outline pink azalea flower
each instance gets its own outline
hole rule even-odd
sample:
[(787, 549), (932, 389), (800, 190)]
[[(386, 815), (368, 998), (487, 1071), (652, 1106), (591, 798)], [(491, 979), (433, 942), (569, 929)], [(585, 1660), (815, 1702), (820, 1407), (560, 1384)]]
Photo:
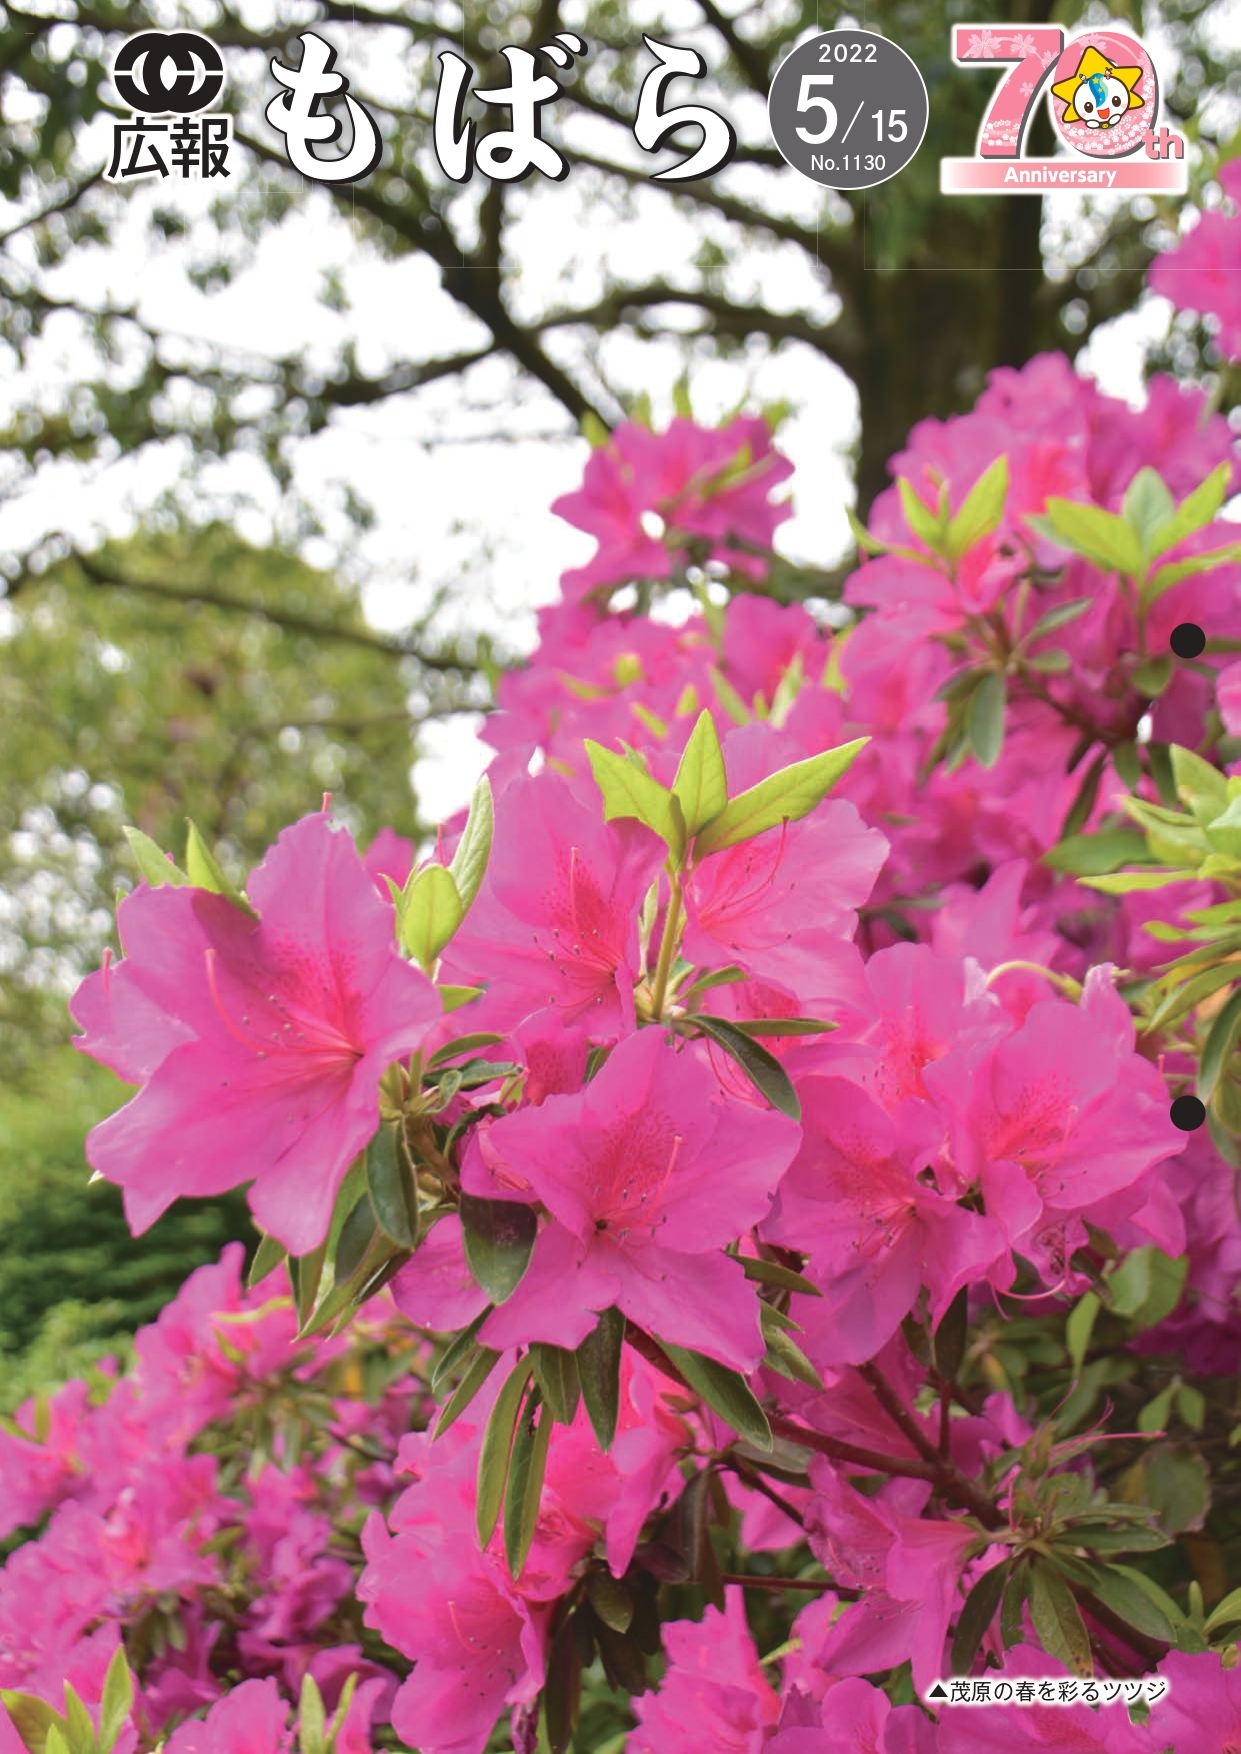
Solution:
[[(779, 982), (809, 998), (834, 989), (829, 976), (818, 989), (811, 986), (817, 955), (850, 940), (857, 926), (857, 908), (867, 900), (889, 848), (884, 836), (864, 823), (853, 803), (828, 799), (801, 821), (768, 830), (755, 838), (698, 860), (685, 883), (686, 924), (682, 941), (686, 958), (705, 969), (735, 963), (754, 976)], [(759, 782), (780, 766), (785, 756), (768, 726), (759, 723), (732, 732), (723, 743), (730, 788), (734, 794)]]
[[(991, 1754), (998, 1747), (1006, 1754), (1165, 1754), (1165, 1748), (1172, 1754), (1228, 1754), (1224, 1743), (1201, 1742), (1196, 1738), (1168, 1744), (1154, 1730), (1161, 1728), (1168, 1700), (1153, 1706), (1151, 1726), (1143, 1729), (1133, 1724), (1122, 1704), (1101, 1705), (993, 1704), (983, 1709), (946, 1709), (940, 1716), (939, 1748), (951, 1747), (953, 1754)], [(1067, 1677), (1068, 1671), (1057, 1659), (1034, 1647), (1020, 1644), (1007, 1651), (1002, 1671), (986, 1671), (991, 1682)], [(1160, 1671), (1171, 1661), (1218, 1661), (1218, 1657), (1181, 1659), (1170, 1654)]]
[(864, 1675), (911, 1659), (915, 1687), (924, 1692), (944, 1671), (945, 1643), (951, 1623), (962, 1604), (960, 1586), (966, 1551), (978, 1538), (978, 1529), (964, 1523), (901, 1514), (898, 1505), (912, 1502), (919, 1482), (891, 1482), (874, 1498), (867, 1498), (848, 1484), (825, 1458), (814, 1458), (809, 1475), (817, 1494), (806, 1521), (811, 1548), (838, 1582), (864, 1592), (832, 1626), (814, 1661), (830, 1674)]
[(634, 1024), (633, 991), (639, 968), (637, 916), (641, 901), (664, 861), (663, 844), (644, 826), (628, 819), (605, 825), (596, 794), (589, 806), (557, 775), (548, 773), (513, 781), (495, 798), (496, 842), (504, 856), (493, 861), (464, 924), (442, 957), (441, 972), (447, 982), (487, 985), (487, 996), (473, 1015), (500, 1029), (510, 1029), (537, 1013), (550, 1010), (564, 1024), (578, 1024), (596, 1039), (611, 1039)]
[(1170, 1651), (1159, 1665), (1158, 1676), (1167, 1683), (1167, 1694), (1152, 1705), (1149, 1726), (1150, 1754), (1192, 1749), (1194, 1754), (1230, 1754), (1241, 1742), (1241, 1671), (1225, 1669), (1217, 1651), (1192, 1654)]
[(90, 1133), (86, 1155), (93, 1168), (122, 1187), (130, 1227), (141, 1234), (181, 1195), (212, 1195), (250, 1181), (250, 1206), (259, 1223), (297, 1256), (324, 1240), (339, 1184), (378, 1126), (377, 1085), (388, 1065), (416, 1050), (442, 1013), (437, 993), (421, 973), (403, 961), (394, 946), (391, 908), (379, 900), (350, 840), (316, 814), (285, 830), (249, 881), (250, 898), (261, 917), (256, 924), (222, 897), (191, 888), (139, 888), (122, 903), (117, 916), (125, 960), (86, 979), (70, 1007), (87, 1032), (74, 1044), (143, 1088), (127, 1105)]
[(801, 1085), (804, 1136), (802, 1146), (781, 1185), (776, 1210), (762, 1228), (764, 1236), (808, 1255), (808, 1275), (823, 1292), (822, 1298), (797, 1297), (795, 1315), (805, 1331), (804, 1345), (819, 1364), (863, 1363), (874, 1357), (895, 1332), (925, 1286), (929, 1290), (931, 1318), (937, 1323), (959, 1290), (985, 1276), (1006, 1251), (1005, 1233), (995, 1221), (966, 1211), (936, 1187), (931, 1169), (943, 1142), (943, 1127), (930, 1105), (912, 1099), (890, 1117), (856, 1085), (841, 1077), (808, 1077)]
[(1218, 673), (1216, 680), (1216, 702), (1227, 734), (1235, 738), (1241, 738), (1241, 660), (1229, 665)]
[(885, 1692), (860, 1678), (849, 1678), (832, 1686), (821, 1704), (821, 1727), (782, 1727), (767, 1746), (765, 1754), (942, 1754), (934, 1725), (917, 1706), (893, 1707)]
[(724, 1613), (709, 1605), (701, 1622), (675, 1621), (664, 1624), (661, 1637), (670, 1663), (658, 1690), (635, 1698), (632, 1705), (640, 1726), (628, 1739), (627, 1754), (698, 1754), (702, 1749), (728, 1750), (730, 1754), (760, 1754), (779, 1713), (778, 1699), (758, 1662), (758, 1654), (746, 1622), (742, 1590), (732, 1584), (726, 1588)]
[(617, 1304), (632, 1321), (673, 1344), (698, 1349), (735, 1369), (751, 1369), (763, 1355), (757, 1301), (738, 1264), (720, 1252), (727, 1243), (763, 1215), (800, 1136), (794, 1123), (777, 1114), (726, 1103), (704, 1059), (668, 1048), (660, 1031), (651, 1027), (623, 1041), (589, 1085), (577, 1096), (549, 1097), (541, 1106), (498, 1120), (478, 1141), (463, 1165), (463, 1184), (470, 1193), (494, 1195), (498, 1187), (527, 1188), (552, 1214), (538, 1236), (527, 1271), (512, 1296), (488, 1317), (479, 1338), (496, 1349), (540, 1340), (574, 1349), (594, 1328), (596, 1313)]
[(1210, 314), (1218, 320), (1218, 342), (1222, 353), (1231, 360), (1241, 356), (1241, 219), (1216, 210), (1203, 213), (1196, 224), (1174, 249), (1154, 258), (1147, 279), (1152, 290), (1170, 299), (1176, 306)]
[(972, 1077), (945, 1063), (927, 1068), (923, 1075), (942, 1110), (950, 1117), (955, 1167), (964, 1180), (981, 1182), (989, 1215), (1001, 1221), (1015, 1246), (1058, 1282), (1063, 1278), (1068, 1253), (1086, 1239), (1080, 1218), (1111, 1196), (1135, 1187), (1155, 1166), (1185, 1149), (1185, 1137), (1170, 1124), (1166, 1086), (1154, 1066), (1135, 1052), (1132, 1015), (1113, 987), (1109, 968), (1091, 970), (1080, 1005), (1056, 998), (1033, 1005), (1020, 1028), (996, 1045), (976, 1044)]
[(290, 1708), (273, 1679), (250, 1679), (222, 1696), (201, 1721), (187, 1722), (174, 1731), (167, 1745), (167, 1754), (287, 1754), (294, 1744), (288, 1725)]
[[(664, 539), (665, 530), (708, 541), (710, 555), (757, 579), (766, 575), (766, 561), (749, 549), (769, 550), (776, 525), (790, 514), (791, 506), (770, 504), (768, 493), (792, 472), (792, 465), (772, 449), (770, 430), (761, 418), (738, 418), (722, 429), (706, 429), (678, 417), (662, 435), (630, 421), (618, 426), (607, 444), (591, 453), (580, 489), (553, 502), (552, 511), (598, 539), (597, 553), (586, 566), (565, 572), (560, 583), (567, 598), (578, 599), (595, 589), (639, 579), (664, 580), (671, 576), (675, 559)], [(729, 485), (717, 486), (718, 478), (740, 455), (747, 446), (751, 458), (744, 475)]]
[(503, 1706), (522, 1706), (536, 1697), (543, 1683), (547, 1610), (533, 1609), (516, 1590), (502, 1562), (479, 1552), (476, 1539), (454, 1519), (447, 1529), (430, 1522), (389, 1536), (379, 1515), (373, 1515), (362, 1531), (367, 1567), (359, 1581), (358, 1596), (367, 1605), (366, 1618), (393, 1647), (415, 1659), (414, 1673), (399, 1687), (391, 1717), (398, 1735), (425, 1754), (481, 1754)]

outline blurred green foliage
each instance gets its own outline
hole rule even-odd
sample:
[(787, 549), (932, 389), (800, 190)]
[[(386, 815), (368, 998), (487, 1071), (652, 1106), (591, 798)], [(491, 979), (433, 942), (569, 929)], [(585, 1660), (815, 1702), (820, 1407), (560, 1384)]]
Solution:
[(0, 1410), (11, 1413), (29, 1394), (71, 1379), (104, 1355), (126, 1359), (131, 1332), (154, 1318), (193, 1268), (216, 1257), (226, 1242), (235, 1238), (252, 1247), (256, 1237), (241, 1193), (208, 1202), (178, 1202), (143, 1238), (131, 1238), (123, 1215), (119, 1190), (103, 1181), (91, 1184), (82, 1144), (87, 1130), (129, 1094), (110, 1073), (66, 1047), (46, 1054), (33, 1087), (0, 1091)]

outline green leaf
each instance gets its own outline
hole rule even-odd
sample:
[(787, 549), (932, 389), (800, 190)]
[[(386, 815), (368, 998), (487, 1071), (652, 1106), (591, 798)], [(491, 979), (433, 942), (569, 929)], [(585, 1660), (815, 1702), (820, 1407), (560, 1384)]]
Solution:
[(412, 873), (405, 887), (400, 914), (400, 935), (403, 946), (427, 972), (432, 970), (439, 955), (449, 942), (464, 918), (465, 907), (450, 870), (434, 863)]
[(777, 1038), (814, 1036), (831, 1032), (838, 1028), (837, 1024), (823, 1020), (795, 1017), (757, 1019), (732, 1019), (728, 1020), (736, 1030), (751, 1038)]
[(845, 508), (850, 531), (859, 550), (874, 555), (888, 552), (889, 545), (871, 534), (861, 522), (852, 508)]
[(1096, 801), (1107, 754), (1105, 749), (1097, 754), (1087, 768), (1061, 830), (1061, 839), (1071, 838), (1081, 830), (1090, 816)]
[(907, 525), (914, 536), (933, 553), (939, 554), (946, 541), (946, 528), (944, 522), (919, 496), (906, 478), (900, 476), (897, 483), (901, 503)]
[(86, 1754), (86, 1750), (79, 1748), (71, 1748), (67, 1736), (57, 1723), (48, 1726), (44, 1745), (46, 1754)]
[(1203, 1104), (1209, 1104), (1214, 1094), (1225, 1066), (1234, 1052), (1241, 1032), (1241, 990), (1237, 991), (1215, 1017), (1203, 1048), (1197, 1080), (1197, 1093)]
[(736, 1372), (698, 1353), (671, 1345), (660, 1338), (660, 1345), (692, 1389), (741, 1436), (760, 1450), (771, 1453), (772, 1437), (766, 1416), (743, 1377)]
[(490, 1308), (478, 1316), (450, 1342), (432, 1370), (430, 1386), (433, 1394), (438, 1394), (444, 1382), (456, 1373), (474, 1348), (478, 1333), (490, 1310)]
[(492, 845), (494, 826), (493, 798), (489, 781), (485, 775), (479, 781), (472, 797), (466, 824), (456, 850), (448, 868), (456, 887), (463, 918), (476, 897), (485, 875)]
[(1079, 618), (1091, 609), (1095, 601), (1093, 597), (1088, 596), (1062, 602), (1045, 613), (1023, 637), (1021, 643), (1023, 647), (1030, 646), (1040, 639)]
[(223, 896), (238, 909), (253, 919), (257, 919), (257, 913), (224, 872), (195, 823), (187, 818), (188, 834), (186, 856), (186, 872), (192, 885)]
[(633, 1620), (634, 1608), (633, 1598), (623, 1584), (606, 1571), (594, 1570), (587, 1575), (587, 1593), (591, 1604), (601, 1620), (614, 1631), (621, 1634), (627, 1633)]
[(800, 1382), (813, 1389), (821, 1391), (826, 1387), (819, 1373), (788, 1332), (789, 1318), (781, 1316), (770, 1304), (760, 1303), (760, 1310), (763, 1335), (767, 1346), (764, 1364), (790, 1380)]
[(560, 1424), (569, 1425), (575, 1416), (580, 1397), (580, 1386), (575, 1353), (550, 1344), (535, 1343), (529, 1348), (536, 1381), (549, 1414)]
[(1003, 1596), (1000, 1618), (1000, 1631), (1002, 1642), (1006, 1649), (1024, 1640), (1025, 1633), (1023, 1612), (1029, 1589), (1029, 1568), (1024, 1562), (1014, 1562)]
[(779, 1264), (755, 1257), (739, 1256), (746, 1278), (752, 1281), (773, 1286), (779, 1289), (816, 1297), (823, 1296), (819, 1288), (801, 1274)]
[(1194, 875), (1193, 871), (1177, 870), (1123, 872), (1107, 875), (1080, 878), (1083, 885), (1107, 894), (1123, 894), (1144, 891), (1153, 891), (1192, 879)]
[(955, 1676), (967, 1676), (972, 1668), (982, 1641), (996, 1614), (1013, 1568), (1013, 1561), (1007, 1558), (986, 1571), (971, 1590), (962, 1609), (952, 1643), (950, 1658), (951, 1673)]
[(1164, 481), (1153, 468), (1143, 467), (1133, 478), (1124, 496), (1121, 514), (1134, 531), (1145, 557), (1163, 550), (1157, 546), (1156, 539), (1164, 527), (1173, 519), (1176, 509), (1175, 502)]
[(1241, 797), (1231, 801), (1226, 809), (1207, 824), (1205, 831), (1207, 840), (1214, 851), (1235, 860), (1241, 860)]
[(189, 886), (190, 878), (158, 846), (152, 839), (135, 828), (126, 826), (124, 832), (141, 876), (150, 887), (171, 886)]
[(1008, 458), (1002, 455), (992, 462), (971, 488), (958, 512), (950, 521), (944, 546), (946, 557), (952, 562), (956, 562), (977, 543), (997, 528), (1003, 516), (1009, 482)]
[(1218, 1603), (1205, 1623), (1205, 1630), (1209, 1636), (1228, 1626), (1241, 1625), (1241, 1589), (1235, 1589), (1229, 1593)]
[(285, 1259), (287, 1250), (275, 1238), (264, 1233), (260, 1238), (259, 1244), (247, 1277), (247, 1289), (251, 1290), (266, 1277)]
[(687, 833), (693, 836), (722, 811), (727, 802), (727, 784), (725, 768), (717, 731), (710, 711), (704, 709), (699, 716), (681, 757), (673, 784), (673, 794), (680, 803)]
[(686, 830), (680, 807), (672, 792), (643, 770), (631, 756), (618, 754), (587, 738), (585, 747), (594, 777), (603, 799), (605, 820), (637, 819), (664, 840), (673, 858), (679, 861), (685, 853)]
[(582, 1686), (582, 1653), (579, 1642), (580, 1619), (576, 1613), (566, 1615), (553, 1639), (547, 1665), (547, 1676), (542, 1695), (546, 1744), (540, 1736), (536, 1754), (569, 1754), (580, 1707)]
[(1200, 1432), (1204, 1424), (1206, 1413), (1206, 1400), (1200, 1389), (1190, 1384), (1183, 1383), (1178, 1386), (1176, 1396), (1178, 1412), (1181, 1418), (1192, 1430)]
[(1086, 1292), (1069, 1315), (1066, 1324), (1066, 1345), (1075, 1374), (1080, 1374), (1098, 1313), (1102, 1307), (1099, 1297), (1093, 1292)]
[(94, 1728), (90, 1715), (80, 1697), (67, 1680), (64, 1684), (65, 1712), (65, 1738), (70, 1754), (95, 1754), (96, 1744)]
[(398, 1137), (400, 1123), (382, 1125), (368, 1147), (366, 1157), (367, 1186), (374, 1215), (385, 1234), (404, 1249), (415, 1249), (419, 1235), (419, 1218), (416, 1184), (410, 1163)]
[(1112, 1564), (1092, 1567), (1093, 1578), (1090, 1593), (1116, 1614), (1128, 1625), (1145, 1635), (1171, 1645), (1176, 1639), (1175, 1625), (1164, 1610), (1139, 1580), (1142, 1574), (1126, 1566)]
[(800, 1103), (793, 1085), (777, 1059), (727, 1019), (698, 1014), (692, 1020), (699, 1030), (717, 1043), (741, 1068), (759, 1091), (777, 1111), (796, 1121), (801, 1121)]
[(1131, 829), (1114, 829), (1091, 834), (1076, 834), (1061, 842), (1043, 855), (1042, 862), (1051, 869), (1079, 876), (1109, 874), (1122, 865), (1140, 860), (1147, 854), (1145, 836)]
[(515, 1364), (499, 1393), (488, 1421), (480, 1448), (477, 1479), (476, 1524), (480, 1547), (486, 1549), (494, 1532), (504, 1497), (518, 1411), (532, 1369), (528, 1357)]
[(1223, 462), (1188, 495), (1158, 530), (1153, 553), (1166, 552), (1213, 521), (1225, 502), (1233, 466), (1228, 462)]
[(101, 1700), (98, 1738), (100, 1754), (110, 1754), (129, 1718), (134, 1700), (133, 1682), (124, 1647), (119, 1645), (106, 1671)]
[(455, 985), (441, 985), (437, 988), (445, 1014), (451, 1013), (482, 995), (484, 988)]
[(324, 1754), (326, 1735), (326, 1714), (321, 1693), (313, 1677), (307, 1672), (303, 1678), (300, 1692), (298, 1712), (298, 1742), (299, 1754)]
[(1169, 753), (1178, 799), (1189, 808), (1202, 823), (1210, 822), (1229, 805), (1227, 777), (1210, 763), (1190, 750), (1177, 745), (1171, 745)]
[(1241, 559), (1241, 543), (1233, 543), (1225, 547), (1189, 557), (1177, 562), (1164, 565), (1154, 572), (1143, 598), (1147, 606), (1153, 605), (1167, 591), (1189, 577), (1213, 570), (1220, 566), (1234, 564)]
[(1172, 990), (1159, 1004), (1144, 1027), (1144, 1034), (1170, 1027), (1191, 1010), (1225, 986), (1231, 986), (1238, 976), (1237, 964), (1226, 962), (1218, 966), (1207, 969)]
[(440, 1413), (434, 1429), (433, 1437), (438, 1439), (468, 1407), (491, 1374), (501, 1355), (485, 1347), (479, 1347), (468, 1368)]
[(337, 1740), (343, 1728), (360, 1678), (356, 1671), (347, 1677), (339, 1696), (335, 1712), (327, 1729), (326, 1754), (337, 1754)]
[(583, 415), (580, 422), (580, 431), (593, 450), (598, 450), (606, 447), (610, 441), (610, 432), (598, 415), (592, 410), (588, 409)]
[(504, 1534), (506, 1557), (510, 1573), (515, 1581), (521, 1575), (536, 1529), (553, 1420), (548, 1409), (543, 1407), (536, 1387), (530, 1395), (517, 1426), (512, 1452), (504, 1508)]
[(30, 1754), (45, 1754), (49, 1731), (63, 1725), (64, 1721), (59, 1714), (43, 1701), (22, 1692), (0, 1689), (0, 1701), (7, 1711), (15, 1729)]
[(1044, 1562), (1035, 1562), (1030, 1569), (1030, 1611), (1035, 1630), (1043, 1647), (1079, 1677), (1090, 1677), (1094, 1673), (1088, 1634), (1072, 1592), (1060, 1573)]
[(1095, 505), (1079, 503), (1053, 496), (1046, 503), (1046, 519), (1060, 545), (1084, 556), (1107, 571), (1114, 571), (1139, 578), (1145, 570), (1145, 559), (1138, 537), (1124, 519)]
[(967, 722), (970, 741), (979, 762), (986, 769), (992, 769), (998, 760), (1003, 746), (1005, 724), (1006, 692), (1003, 677), (995, 672), (987, 672), (970, 701)]
[(364, 1194), (343, 1222), (338, 1240), (334, 1264), (334, 1278), (337, 1285), (342, 1286), (351, 1279), (361, 1266), (377, 1234), (377, 1222), (368, 1192)]
[(743, 725), (750, 722), (753, 716), (749, 708), (722, 672), (717, 667), (712, 667), (709, 672), (717, 698), (722, 708), (736, 724)]
[(1073, 659), (1067, 651), (1058, 647), (1053, 647), (1027, 657), (1024, 661), (1028, 667), (1040, 673), (1051, 674), (1064, 674), (1073, 668)]
[(722, 811), (695, 839), (696, 860), (753, 838), (783, 822), (799, 821), (813, 810), (850, 766), (869, 738), (860, 739), (793, 764), (731, 799)]
[[(429, 1068), (435, 1068), (450, 1060), (474, 1053), (477, 1049), (495, 1045), (507, 1038), (496, 1033), (481, 1032), (455, 1038), (434, 1053), (427, 1063)], [(441, 993), (447, 989), (440, 989)]]
[(1160, 698), (1167, 689), (1175, 672), (1172, 659), (1166, 655), (1148, 660), (1133, 671), (1132, 681), (1136, 689), (1151, 700)]
[(1166, 1430), (1174, 1393), (1173, 1387), (1168, 1386), (1140, 1409), (1137, 1418), (1138, 1431), (1148, 1434), (1159, 1433)]
[(299, 1331), (305, 1325), (313, 1309), (320, 1285), (328, 1250), (328, 1241), (326, 1237), (318, 1247), (305, 1256), (289, 1260), (290, 1277), (294, 1288)]
[(488, 1199), (464, 1194), (460, 1198), (460, 1214), (463, 1227), (466, 1259), (474, 1278), (494, 1304), (501, 1304), (512, 1294), (527, 1268), (537, 1232), (537, 1218), (533, 1208), (519, 1202)]
[(601, 1313), (596, 1327), (579, 1346), (576, 1356), (582, 1397), (600, 1449), (608, 1453), (615, 1435), (619, 1409), (619, 1374), (626, 1319), (619, 1310), (613, 1307)]

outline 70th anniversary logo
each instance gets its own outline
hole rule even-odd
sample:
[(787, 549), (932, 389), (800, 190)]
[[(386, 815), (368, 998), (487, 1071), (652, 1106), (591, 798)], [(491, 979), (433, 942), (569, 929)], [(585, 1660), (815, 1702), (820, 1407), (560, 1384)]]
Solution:
[[(948, 195), (1024, 193), (1070, 188), (1137, 193), (1185, 193), (1184, 140), (1158, 123), (1159, 81), (1150, 53), (1125, 27), (1108, 25), (1066, 38), (1063, 28), (957, 25), (952, 32), (953, 58), (960, 67), (1003, 69), (981, 123), (975, 156), (940, 160), (940, 190)], [(834, 190), (861, 190), (888, 181), (908, 165), (923, 143), (931, 107), (922, 73), (903, 48), (872, 31), (849, 27), (819, 33), (796, 46), (776, 70), (768, 96), (769, 129), (782, 158), (799, 174)], [(149, 30), (125, 40), (113, 61), (112, 84), (131, 117), (116, 123), (107, 180), (228, 177), (232, 117), (217, 109), (226, 81), (221, 51), (199, 32)], [(585, 40), (564, 30), (533, 49), (504, 47), (509, 82), (493, 89), (472, 89), (475, 72), (459, 55), (443, 51), (430, 142), (443, 172), (458, 184), (470, 181), (476, 170), (493, 181), (517, 182), (537, 173), (559, 182), (569, 173), (565, 159), (543, 135), (544, 110), (562, 94), (556, 75), (590, 54)], [(377, 124), (337, 65), (337, 50), (315, 32), (303, 31), (298, 61), (271, 59), (270, 74), (280, 90), (265, 107), (264, 120), (281, 137), (288, 162), (308, 179), (332, 185), (362, 181), (380, 164), (384, 142)], [(711, 104), (676, 101), (668, 87), (704, 79), (708, 68), (696, 49), (643, 36), (641, 49), (650, 59), (639, 89), (632, 134), (642, 151), (653, 155), (675, 135), (681, 161), (651, 172), (652, 180), (671, 183), (706, 180), (730, 163), (737, 150), (737, 132)], [(1029, 123), (1045, 100), (1064, 150), (1054, 158), (1023, 157)], [(466, 115), (470, 95), (489, 125)], [(684, 147), (688, 128), (700, 133), (692, 151)]]

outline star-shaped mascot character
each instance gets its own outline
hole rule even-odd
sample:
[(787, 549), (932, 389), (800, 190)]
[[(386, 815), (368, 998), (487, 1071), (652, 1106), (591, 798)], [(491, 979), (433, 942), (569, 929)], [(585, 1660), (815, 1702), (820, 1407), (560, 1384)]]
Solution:
[(1094, 45), (1086, 48), (1073, 76), (1052, 85), (1052, 93), (1067, 104), (1062, 120), (1066, 123), (1082, 123), (1089, 129), (1105, 129), (1115, 126), (1128, 111), (1144, 106), (1134, 89), (1143, 72), (1139, 66), (1115, 66)]

